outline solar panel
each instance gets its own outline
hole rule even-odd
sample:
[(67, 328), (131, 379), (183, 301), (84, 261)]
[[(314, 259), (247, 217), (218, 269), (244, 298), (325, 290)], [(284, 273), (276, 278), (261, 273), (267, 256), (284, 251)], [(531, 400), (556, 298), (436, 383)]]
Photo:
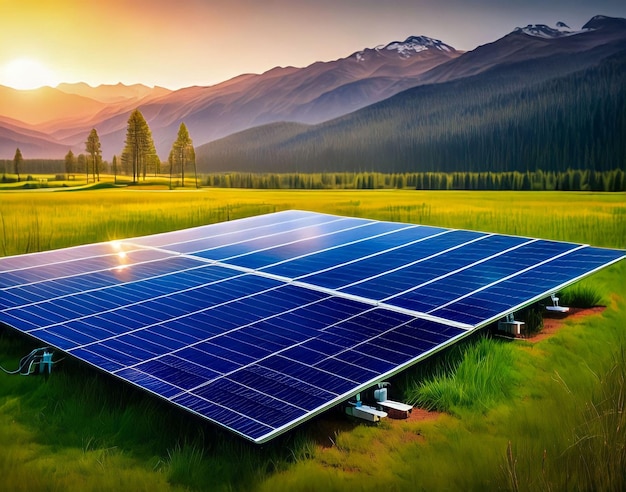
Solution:
[(485, 325), (625, 257), (624, 251), (546, 240), (336, 216), (300, 211), (288, 211), (161, 234), (33, 254), (0, 258), (0, 318), (1, 322), (257, 443), (265, 442), (398, 372)]

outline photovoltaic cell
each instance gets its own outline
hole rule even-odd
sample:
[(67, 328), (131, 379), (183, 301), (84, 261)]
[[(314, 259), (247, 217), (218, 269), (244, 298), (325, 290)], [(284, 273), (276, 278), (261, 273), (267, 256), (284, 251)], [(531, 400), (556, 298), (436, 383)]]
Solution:
[(287, 211), (163, 234), (0, 259), (0, 321), (255, 442), (266, 441), (414, 363), (476, 329), (624, 257), (623, 251), (536, 239), (342, 217), (298, 211)]

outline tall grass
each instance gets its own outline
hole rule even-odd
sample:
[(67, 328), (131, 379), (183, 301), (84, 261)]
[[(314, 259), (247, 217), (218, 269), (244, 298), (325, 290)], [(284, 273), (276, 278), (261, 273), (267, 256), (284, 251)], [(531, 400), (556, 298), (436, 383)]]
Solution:
[[(515, 365), (515, 354), (512, 347), (507, 343), (483, 337), (466, 346), (455, 350), (441, 361), (440, 368), (433, 377), (414, 381), (413, 385), (405, 390), (406, 399), (413, 404), (431, 410), (451, 412), (466, 410), (486, 412), (496, 404), (511, 396), (515, 384), (518, 378)], [(457, 351), (462, 351), (460, 357)]]
[(569, 306), (583, 308), (590, 308), (603, 304), (603, 296), (596, 287), (588, 282), (580, 282), (563, 290), (559, 295), (560, 303), (565, 306)]
[(623, 193), (607, 194), (575, 192), (473, 192), (390, 190), (250, 190), (232, 189), (178, 190), (108, 189), (70, 193), (60, 192), (3, 192), (0, 201), (0, 253), (10, 255), (155, 233), (288, 209), (301, 209), (343, 215), (521, 235), (586, 243), (601, 246), (626, 248), (626, 218)]
[(567, 389), (555, 392), (554, 397), (558, 413), (546, 416), (547, 423), (561, 430), (562, 436), (551, 434), (542, 436), (543, 449), (532, 449), (509, 442), (502, 468), (502, 487), (515, 491), (554, 490), (617, 491), (626, 490), (626, 354), (622, 345), (614, 355), (613, 364), (602, 374), (594, 376), (596, 383), (589, 399), (581, 398), (581, 394)]

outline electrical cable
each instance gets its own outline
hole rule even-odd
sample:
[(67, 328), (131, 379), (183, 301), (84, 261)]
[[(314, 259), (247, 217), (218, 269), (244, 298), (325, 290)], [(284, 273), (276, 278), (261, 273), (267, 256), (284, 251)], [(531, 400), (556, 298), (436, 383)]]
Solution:
[[(0, 365), (0, 369), (7, 374), (12, 375), (19, 374), (23, 375), (27, 375), (31, 374), (31, 371), (34, 364), (38, 364), (42, 362), (43, 358), (43, 354), (50, 350), (50, 347), (41, 347), (33, 350), (28, 354), (20, 359), (18, 367), (15, 371), (11, 371), (6, 369)], [(24, 371), (25, 367), (26, 369), (25, 373)]]

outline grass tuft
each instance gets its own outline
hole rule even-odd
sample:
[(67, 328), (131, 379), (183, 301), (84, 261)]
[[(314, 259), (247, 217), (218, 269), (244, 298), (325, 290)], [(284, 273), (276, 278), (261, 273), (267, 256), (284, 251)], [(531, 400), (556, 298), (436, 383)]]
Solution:
[(406, 393), (407, 399), (413, 404), (426, 409), (454, 413), (460, 409), (475, 410), (485, 412), (501, 401), (510, 396), (517, 379), (513, 347), (507, 343), (484, 337), (466, 347), (459, 362), (451, 363), (448, 357), (443, 359), (435, 376), (425, 380), (415, 381), (413, 387), (408, 389)]
[(577, 283), (563, 290), (563, 292), (559, 295), (561, 305), (582, 308), (591, 308), (603, 304), (603, 296), (594, 286), (588, 283)]

